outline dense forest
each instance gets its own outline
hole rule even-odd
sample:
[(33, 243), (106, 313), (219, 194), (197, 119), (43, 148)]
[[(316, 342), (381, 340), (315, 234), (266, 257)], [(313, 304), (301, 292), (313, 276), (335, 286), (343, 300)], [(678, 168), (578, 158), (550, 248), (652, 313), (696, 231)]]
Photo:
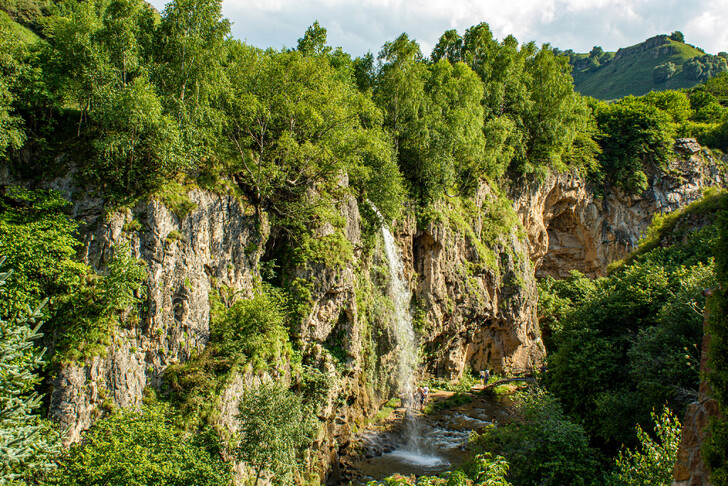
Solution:
[[(467, 215), (482, 184), (490, 186), (499, 201), (490, 208), (484, 254), (516, 223), (507, 195), (527, 182), (541, 182), (551, 173), (572, 171), (587, 179), (595, 194), (641, 195), (650, 175), (667, 169), (675, 138), (693, 137), (718, 160), (728, 148), (728, 72), (687, 90), (654, 92), (607, 103), (575, 93), (569, 60), (549, 46), (495, 38), (487, 23), (444, 33), (429, 56), (406, 33), (384, 44), (378, 53), (356, 58), (327, 44), (327, 30), (315, 22), (290, 50), (261, 49), (232, 38), (219, 0), (173, 0), (160, 14), (142, 0), (0, 0), (0, 158), (3, 170), (0, 205), (0, 484), (232, 484), (234, 461), (243, 461), (252, 471), (251, 483), (273, 474), (274, 483), (317, 481), (301, 474), (306, 449), (311, 446), (327, 378), (307, 363), (295, 327), (310, 306), (311, 289), (292, 268), (316, 261), (334, 268), (346, 266), (357, 250), (347, 239), (338, 204), (351, 196), (364, 208), (374, 205), (388, 224), (412, 216), (423, 226), (444, 203)], [(710, 382), (724, 413), (728, 411), (726, 296), (728, 224), (725, 192), (715, 189), (680, 212), (656, 218), (634, 254), (613, 266), (608, 276), (590, 279), (576, 272), (564, 280), (544, 279), (539, 282), (539, 316), (549, 369), (537, 377), (538, 386), (516, 399), (519, 422), (472, 436), (470, 462), (442, 477), (386, 479), (386, 484), (670, 484), (682, 414), (704, 378)], [(221, 288), (211, 297), (209, 345), (185, 362), (168, 366), (159, 388), (146, 390), (142, 409), (117, 409), (110, 402), (81, 442), (62, 448), (64, 431), (48, 419), (48, 378), (64, 365), (102, 356), (120, 328), (133, 328), (145, 301), (147, 270), (127, 247), (118, 249), (101, 272), (80, 256), (82, 225), (61, 193), (48, 183), (63, 178), (104, 203), (108, 214), (156, 197), (181, 218), (195, 208), (186, 191), (192, 188), (234, 196), (277, 232), (275, 257), (260, 262), (261, 279), (250, 299), (235, 300)], [(240, 434), (233, 438), (211, 424), (213, 397), (231, 371), (248, 365), (255, 371), (281, 368), (295, 379), (252, 389), (240, 403)], [(728, 422), (711, 421), (712, 434), (704, 453), (715, 485), (728, 484)], [(709, 376), (698, 375), (705, 307), (712, 338)], [(362, 208), (365, 244), (371, 245), (379, 222), (371, 210)], [(334, 229), (323, 236), (317, 230), (325, 225)], [(181, 235), (166, 234), (169, 245)], [(715, 289), (706, 304), (705, 288)]]

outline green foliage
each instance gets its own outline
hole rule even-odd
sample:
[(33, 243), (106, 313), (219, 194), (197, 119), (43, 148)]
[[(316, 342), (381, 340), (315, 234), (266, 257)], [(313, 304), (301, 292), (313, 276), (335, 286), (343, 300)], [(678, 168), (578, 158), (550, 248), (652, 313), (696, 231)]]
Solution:
[(719, 236), (715, 244), (716, 274), (717, 286), (712, 289), (712, 295), (709, 300), (707, 312), (709, 316), (707, 331), (711, 336), (710, 346), (708, 352), (708, 366), (707, 380), (711, 387), (711, 394), (717, 401), (723, 417), (711, 419), (708, 437), (703, 446), (703, 456), (707, 465), (711, 472), (711, 483), (720, 486), (728, 485), (728, 417), (728, 361), (726, 357), (728, 353), (728, 217), (725, 210), (719, 213), (717, 224)]
[[(381, 130), (381, 114), (368, 96), (357, 91), (351, 78), (343, 78), (326, 56), (308, 56), (296, 51), (277, 53), (261, 52), (241, 44), (232, 44), (236, 56), (226, 72), (234, 86), (225, 102), (227, 115), (224, 131), (229, 143), (227, 147), (230, 172), (235, 173), (238, 183), (245, 187), (256, 205), (268, 207), (284, 219), (291, 220), (285, 225), (309, 227), (317, 205), (326, 200), (326, 194), (339, 195), (343, 189), (342, 176), (347, 172), (350, 176), (350, 183), (362, 197), (368, 197), (389, 216), (399, 209), (402, 195), (401, 186), (387, 135)], [(323, 198), (306, 198), (306, 191), (314, 187)]]
[(53, 298), (67, 295), (80, 285), (81, 279), (88, 272), (87, 267), (74, 261), (78, 242), (73, 235), (77, 225), (65, 212), (70, 204), (56, 191), (31, 191), (15, 186), (8, 186), (0, 201), (0, 255), (7, 257), (7, 265), (16, 270), (13, 278), (7, 285), (8, 298), (0, 302), (0, 312), (11, 319), (20, 312), (24, 312), (27, 306), (34, 308), (46, 297)]
[(64, 211), (70, 204), (55, 191), (30, 191), (16, 187), (9, 187), (1, 200), (3, 210), (0, 214), (0, 254), (7, 256), (8, 264), (18, 268), (7, 287), (7, 298), (0, 302), (0, 309), (4, 315), (15, 316), (27, 306), (36, 307), (44, 295), (51, 299), (46, 326), (54, 332), (55, 344), (54, 362), (85, 359), (103, 352), (121, 318), (132, 315), (143, 294), (142, 284), (146, 277), (146, 270), (130, 254), (129, 248), (122, 245), (116, 247), (103, 275), (98, 274), (85, 265), (74, 260), (78, 243), (74, 235), (76, 224)]
[(611, 185), (622, 189), (629, 194), (639, 194), (647, 188), (646, 167), (659, 167), (666, 161), (672, 141), (669, 115), (646, 100), (635, 98), (631, 96), (611, 105), (599, 104), (595, 114), (600, 130), (603, 134), (599, 142), (602, 148), (601, 165), (607, 181)]
[[(636, 423), (645, 424), (649, 420), (646, 411), (668, 402), (674, 407), (682, 407), (690, 398), (683, 390), (697, 390), (698, 372), (693, 363), (686, 363), (685, 350), (699, 346), (702, 327), (701, 311), (704, 301), (702, 290), (712, 282), (712, 268), (699, 263), (689, 267), (672, 267), (661, 262), (642, 261), (628, 266), (621, 272), (595, 282), (581, 302), (577, 301), (559, 309), (562, 316), (557, 323), (563, 328), (553, 328), (552, 342), (556, 349), (549, 358), (549, 372), (546, 379), (549, 389), (561, 399), (568, 413), (580, 419), (594, 441), (609, 450), (623, 444), (633, 445), (634, 437), (629, 433)], [(581, 387), (589, 389), (590, 393), (584, 394)]]
[(506, 477), (510, 466), (502, 456), (493, 457), (489, 452), (476, 455), (460, 468), (437, 476), (404, 476), (396, 474), (386, 478), (382, 481), (369, 481), (366, 486), (511, 486)]
[(593, 130), (589, 110), (585, 102), (574, 92), (567, 59), (555, 55), (548, 44), (539, 49), (532, 43), (519, 46), (517, 40), (510, 36), (500, 42), (494, 39), (488, 24), (482, 23), (467, 29), (462, 38), (456, 31), (448, 31), (443, 35), (432, 53), (433, 62), (445, 59), (454, 64), (462, 60), (478, 75), (482, 81), (483, 129), (485, 147), (482, 162), (474, 168), (471, 177), (501, 177), (507, 169), (515, 176), (530, 174), (542, 176), (550, 169), (562, 171), (569, 167), (591, 167), (599, 147), (590, 141)]
[(171, 400), (182, 412), (186, 427), (193, 428), (206, 423), (213, 423), (217, 413), (217, 399), (232, 372), (246, 370), (257, 372), (282, 370), (286, 361), (291, 355), (291, 348), (286, 327), (286, 302), (282, 293), (274, 287), (265, 285), (249, 299), (238, 300), (229, 307), (225, 306), (216, 293), (211, 294), (212, 313), (210, 327), (210, 340), (203, 350), (184, 363), (170, 365), (165, 372), (165, 389), (170, 395)]
[(170, 181), (161, 186), (158, 192), (155, 194), (164, 205), (180, 220), (184, 219), (188, 215), (197, 208), (197, 204), (190, 199), (189, 194), (190, 187), (175, 181)]
[(346, 237), (342, 230), (337, 230), (328, 235), (318, 237), (314, 235), (306, 235), (302, 237), (303, 241), (294, 249), (294, 262), (301, 265), (318, 264), (323, 264), (331, 268), (343, 268), (347, 264), (353, 260), (353, 248), (351, 243)]
[(279, 384), (263, 383), (255, 388), (249, 389), (242, 395), (239, 406), (239, 426), (235, 450), (236, 458), (246, 462), (256, 476), (253, 486), (257, 486), (259, 479), (267, 473), (272, 474), (272, 484), (293, 484), (293, 477), (298, 465), (298, 459), (303, 450), (310, 445), (318, 428), (318, 421), (303, 404), (300, 397), (289, 391)]
[(219, 355), (226, 356), (233, 362), (250, 361), (255, 369), (275, 368), (283, 365), (283, 360), (290, 352), (285, 322), (285, 299), (282, 293), (273, 287), (265, 286), (250, 299), (240, 300), (216, 316), (211, 326), (211, 343)]
[[(60, 451), (60, 436), (49, 424), (37, 415), (41, 405), (41, 397), (33, 390), (42, 380), (38, 372), (45, 362), (42, 352), (33, 343), (43, 335), (39, 331), (42, 317), (41, 308), (45, 301), (35, 309), (19, 317), (7, 319), (0, 315), (0, 400), (0, 484), (13, 484), (17, 481), (29, 481), (40, 477), (52, 469), (55, 457)], [(0, 272), (0, 297), (4, 301), (8, 297), (6, 285), (8, 279), (12, 279), (12, 271)]]
[[(678, 410), (693, 398), (698, 386), (698, 370), (696, 364), (702, 333), (703, 290), (714, 283), (712, 263), (713, 247), (716, 240), (716, 226), (711, 224), (696, 230), (695, 221), (710, 221), (715, 211), (722, 207), (721, 196), (710, 196), (677, 215), (657, 220), (648, 233), (647, 241), (653, 241), (651, 250), (643, 252), (608, 277), (591, 281), (577, 274), (559, 282), (547, 281), (542, 284), (539, 314), (542, 321), (548, 324), (545, 340), (551, 352), (546, 380), (550, 390), (561, 399), (567, 412), (581, 420), (595, 443), (614, 453), (621, 443), (633, 447), (636, 438), (629, 433), (637, 423), (643, 427), (650, 421), (646, 411), (665, 405)], [(590, 390), (589, 394), (581, 393), (582, 388)]]
[(133, 485), (137, 486), (194, 484), (199, 485), (231, 485), (232, 476), (228, 465), (223, 462), (218, 454), (208, 451), (206, 447), (215, 448), (215, 443), (204, 443), (204, 436), (190, 437), (173, 426), (171, 411), (168, 406), (155, 404), (143, 406), (140, 411), (122, 410), (96, 422), (86, 435), (83, 442), (73, 445), (63, 457), (55, 474), (48, 483), (54, 485)]
[(487, 429), (483, 434), (474, 436), (471, 440), (471, 449), (477, 453), (484, 450), (504, 456), (511, 468), (508, 478), (516, 484), (526, 485), (535, 484), (543, 485), (590, 484), (596, 473), (595, 453), (588, 446), (588, 439), (582, 427), (569, 421), (564, 414), (557, 400), (546, 392), (537, 389), (518, 395), (516, 401), (516, 411), (518, 418), (514, 422)]
[(681, 425), (679, 421), (666, 406), (661, 414), (651, 413), (652, 420), (654, 425), (656, 440), (652, 438), (638, 425), (636, 429), (640, 447), (639, 450), (621, 450), (615, 462), (616, 470), (606, 477), (603, 484), (619, 486), (641, 486), (646, 484), (658, 486), (670, 486), (673, 481), (673, 470), (677, 457), (677, 453), (680, 442)]
[(25, 141), (25, 133), (23, 129), (23, 120), (17, 113), (13, 106), (14, 99), (13, 90), (14, 86), (18, 81), (20, 66), (19, 60), (21, 47), (20, 41), (15, 34), (12, 21), (0, 11), (0, 160), (4, 157), (8, 149), (19, 149)]
[(57, 330), (55, 362), (83, 360), (104, 353), (117, 326), (126, 319), (133, 320), (138, 305), (146, 294), (142, 286), (146, 279), (147, 273), (144, 264), (131, 256), (129, 247), (125, 245), (117, 245), (102, 277), (91, 272), (72, 293), (58, 298), (58, 309), (53, 320), (53, 327)]

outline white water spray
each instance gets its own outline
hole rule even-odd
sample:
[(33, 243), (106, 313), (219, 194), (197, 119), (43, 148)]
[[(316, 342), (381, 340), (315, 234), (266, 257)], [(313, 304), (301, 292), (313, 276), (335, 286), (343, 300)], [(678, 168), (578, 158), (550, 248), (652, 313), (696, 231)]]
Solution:
[[(410, 411), (415, 405), (413, 398), (415, 389), (414, 382), (417, 363), (417, 353), (418, 347), (412, 321), (412, 317), (409, 309), (411, 297), (407, 282), (404, 276), (404, 267), (400, 250), (397, 246), (393, 236), (387, 227), (383, 217), (374, 205), (369, 203), (379, 219), (390, 272), (390, 284), (389, 293), (394, 305), (393, 325), (398, 349), (398, 364), (397, 377), (400, 395), (403, 399), (403, 405)], [(405, 449), (420, 452), (420, 439), (419, 428), (416, 418), (408, 412), (406, 416), (407, 442)]]

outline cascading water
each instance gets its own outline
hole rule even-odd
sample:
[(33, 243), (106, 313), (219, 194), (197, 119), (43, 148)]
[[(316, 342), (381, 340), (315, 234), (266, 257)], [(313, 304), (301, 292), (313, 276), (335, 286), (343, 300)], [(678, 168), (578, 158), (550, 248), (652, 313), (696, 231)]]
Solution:
[[(401, 253), (382, 216), (374, 205), (369, 203), (379, 219), (390, 273), (390, 282), (389, 293), (394, 305), (393, 322), (398, 350), (398, 365), (397, 376), (400, 395), (407, 410), (413, 410), (415, 405), (413, 398), (415, 388), (414, 383), (417, 364), (417, 353), (418, 347), (410, 311), (411, 293), (404, 275), (404, 268)], [(422, 463), (436, 463), (441, 464), (442, 460), (438, 457), (424, 452), (419, 423), (414, 413), (406, 413), (405, 418), (406, 424), (406, 442), (404, 448), (393, 452), (407, 462)]]
[(411, 298), (411, 294), (404, 276), (404, 268), (400, 251), (395, 242), (394, 238), (383, 221), (382, 216), (377, 212), (381, 222), (381, 227), (390, 274), (390, 282), (389, 293), (394, 305), (393, 322), (399, 355), (397, 375), (400, 394), (403, 398), (404, 404), (409, 409), (413, 404), (414, 378), (417, 362), (417, 346), (409, 306)]

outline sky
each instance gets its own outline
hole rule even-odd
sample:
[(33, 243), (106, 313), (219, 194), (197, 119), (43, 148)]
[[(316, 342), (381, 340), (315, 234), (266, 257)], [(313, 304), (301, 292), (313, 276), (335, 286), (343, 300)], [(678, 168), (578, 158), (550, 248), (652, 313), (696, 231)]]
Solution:
[[(339, 47), (355, 57), (370, 51), (376, 56), (383, 44), (405, 32), (420, 43), (423, 54), (428, 55), (444, 31), (455, 28), (462, 34), (468, 27), (486, 21), (498, 40), (512, 34), (521, 42), (548, 43), (563, 50), (572, 49), (577, 52), (589, 52), (595, 44), (608, 52), (639, 43), (654, 35), (682, 31), (686, 42), (697, 46), (712, 54), (728, 50), (728, 0), (359, 0), (223, 0), (223, 13), (232, 23), (233, 36), (257, 47), (294, 48), (309, 26), (316, 20), (327, 29), (329, 46)], [(158, 10), (163, 11), (165, 0), (149, 0)]]

